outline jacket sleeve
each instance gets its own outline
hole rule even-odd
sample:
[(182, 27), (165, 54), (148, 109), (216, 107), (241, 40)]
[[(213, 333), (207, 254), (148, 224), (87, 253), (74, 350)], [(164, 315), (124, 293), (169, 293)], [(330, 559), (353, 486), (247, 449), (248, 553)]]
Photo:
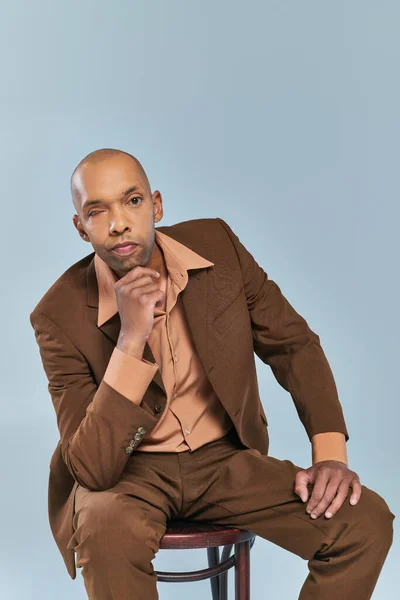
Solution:
[(283, 388), (290, 393), (299, 417), (306, 431), (310, 441), (315, 434), (326, 432), (340, 432), (344, 434), (346, 443), (349, 437), (332, 371), (320, 343), (319, 336), (311, 330), (304, 318), (298, 314), (281, 292), (279, 287), (258, 264), (236, 235), (224, 220), (217, 218), (228, 234), (235, 249), (240, 265), (252, 326), (254, 351), (262, 361), (270, 366), (276, 379)]
[[(98, 491), (113, 487), (118, 481), (135, 444), (139, 443), (141, 437), (151, 430), (158, 421), (140, 402), (159, 365), (129, 357), (135, 362), (138, 378), (132, 373), (131, 388), (135, 392), (128, 398), (115, 389), (103, 378), (99, 386), (95, 382), (87, 360), (71, 341), (51, 319), (45, 315), (34, 311), (30, 316), (31, 325), (34, 329), (43, 365), (48, 381), (48, 390), (51, 396), (56, 415), (60, 438), (62, 457), (75, 481), (87, 489)], [(112, 356), (109, 364), (116, 361), (116, 357)]]

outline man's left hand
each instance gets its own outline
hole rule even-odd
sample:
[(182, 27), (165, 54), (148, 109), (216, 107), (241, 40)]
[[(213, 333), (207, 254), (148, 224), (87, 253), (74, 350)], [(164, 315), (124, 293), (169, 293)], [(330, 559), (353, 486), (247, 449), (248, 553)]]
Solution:
[(305, 503), (308, 498), (308, 493), (307, 484), (314, 484), (311, 496), (306, 508), (312, 518), (317, 518), (325, 511), (325, 516), (329, 518), (336, 514), (346, 498), (350, 486), (353, 490), (350, 499), (350, 504), (355, 505), (359, 500), (362, 490), (361, 484), (357, 474), (349, 469), (346, 464), (340, 461), (332, 460), (325, 460), (317, 463), (307, 469), (301, 470), (296, 474), (294, 491), (299, 495)]

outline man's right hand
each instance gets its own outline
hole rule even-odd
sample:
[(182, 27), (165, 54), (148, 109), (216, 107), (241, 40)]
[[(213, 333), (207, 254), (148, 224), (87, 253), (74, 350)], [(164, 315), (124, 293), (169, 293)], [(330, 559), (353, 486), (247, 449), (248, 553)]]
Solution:
[(126, 275), (118, 280), (114, 285), (117, 303), (121, 321), (121, 328), (117, 346), (121, 350), (141, 359), (145, 344), (152, 330), (154, 322), (154, 306), (158, 303), (164, 304), (164, 291), (160, 289), (158, 281), (160, 277), (158, 272), (150, 268), (139, 265), (130, 270)]

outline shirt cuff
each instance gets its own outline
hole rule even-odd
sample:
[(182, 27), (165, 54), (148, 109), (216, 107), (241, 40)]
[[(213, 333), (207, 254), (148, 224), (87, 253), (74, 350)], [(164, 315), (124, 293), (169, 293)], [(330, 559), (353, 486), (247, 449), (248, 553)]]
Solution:
[(311, 438), (312, 446), (312, 464), (325, 460), (336, 460), (344, 463), (348, 466), (345, 436), (342, 432), (325, 432), (323, 433), (316, 434)]
[(115, 347), (103, 378), (105, 382), (121, 394), (136, 404), (140, 404), (149, 385), (159, 367), (156, 363), (152, 363), (144, 359), (139, 359), (119, 350), (119, 348)]

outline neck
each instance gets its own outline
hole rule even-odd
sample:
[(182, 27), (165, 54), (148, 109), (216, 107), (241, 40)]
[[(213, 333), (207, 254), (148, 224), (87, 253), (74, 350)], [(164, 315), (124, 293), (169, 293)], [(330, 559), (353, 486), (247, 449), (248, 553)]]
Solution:
[(149, 261), (146, 266), (159, 272), (161, 277), (166, 277), (167, 271), (165, 261), (163, 253), (158, 244), (155, 242), (153, 247), (153, 251)]

